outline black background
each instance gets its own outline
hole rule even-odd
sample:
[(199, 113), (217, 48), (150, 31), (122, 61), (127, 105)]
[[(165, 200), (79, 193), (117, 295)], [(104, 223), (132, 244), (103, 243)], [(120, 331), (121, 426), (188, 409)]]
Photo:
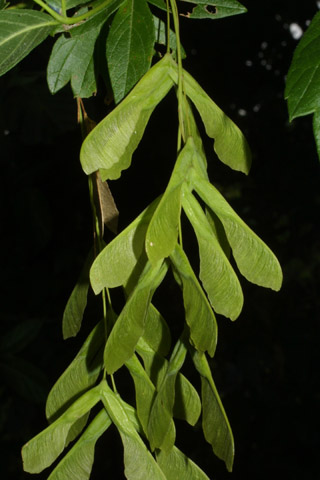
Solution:
[[(194, 430), (178, 422), (178, 446), (192, 457), (212, 479), (268, 479), (277, 475), (283, 479), (318, 478), (316, 457), (319, 446), (319, 336), (320, 302), (318, 293), (320, 258), (318, 218), (320, 177), (318, 159), (313, 138), (311, 116), (298, 119), (290, 124), (284, 94), (285, 79), (297, 42), (290, 33), (290, 25), (297, 22), (303, 30), (317, 11), (317, 2), (243, 0), (249, 13), (217, 21), (193, 21), (181, 18), (182, 41), (187, 54), (184, 64), (215, 101), (245, 132), (253, 153), (253, 166), (248, 178), (221, 165), (213, 156), (211, 142), (206, 142), (211, 178), (239, 214), (266, 242), (278, 256), (284, 271), (284, 286), (278, 294), (242, 281), (246, 305), (235, 324), (219, 316), (219, 338), (217, 352), (212, 364), (215, 379), (234, 432), (236, 448), (234, 472), (230, 475), (205, 442), (199, 427)], [(81, 169), (78, 157), (81, 140), (76, 123), (76, 108), (69, 85), (54, 97), (47, 91), (44, 68), (53, 42), (49, 39), (11, 72), (0, 79), (1, 225), (1, 351), (0, 471), (5, 479), (34, 478), (22, 472), (19, 448), (45, 426), (44, 403), (50, 387), (72, 359), (99, 314), (91, 297), (84, 326), (77, 339), (63, 341), (61, 331), (62, 312), (92, 242), (91, 219), (86, 178)], [(174, 95), (170, 95), (154, 113), (131, 167), (120, 180), (110, 183), (120, 214), (121, 229), (165, 188), (175, 158), (176, 118)], [(123, 478), (122, 451), (117, 432), (111, 429), (98, 444), (92, 479)], [(174, 332), (181, 305), (180, 292), (170, 285), (160, 291), (155, 300)], [(99, 98), (85, 104), (96, 119), (107, 112), (98, 110)], [(120, 381), (131, 396), (130, 379), (124, 375)], [(35, 478), (48, 478), (45, 473)]]

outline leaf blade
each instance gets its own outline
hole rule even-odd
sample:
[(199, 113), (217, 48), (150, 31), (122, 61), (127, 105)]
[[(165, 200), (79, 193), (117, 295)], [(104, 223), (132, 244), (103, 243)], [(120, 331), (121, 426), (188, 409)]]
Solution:
[(121, 103), (104, 119), (92, 130), (83, 143), (80, 154), (80, 160), (86, 175), (100, 169), (102, 180), (119, 178), (122, 170), (130, 166), (132, 156), (142, 137), (150, 116), (156, 106), (164, 97), (173, 85), (173, 81), (168, 74), (171, 62), (170, 56), (166, 55), (160, 61), (149, 70)]
[(170, 258), (182, 281), (182, 285), (184, 304), (186, 315), (186, 321), (190, 329), (190, 337), (196, 349), (202, 351), (209, 351), (210, 356), (214, 355), (217, 342), (217, 326), (214, 314), (194, 273), (186, 255), (180, 246), (176, 246), (170, 257)]
[(153, 54), (153, 47), (155, 39), (155, 33), (152, 15), (145, 0), (127, 0), (118, 10), (112, 22), (110, 30), (107, 39), (106, 53), (111, 83), (116, 104), (119, 103), (143, 75), (147, 72), (150, 67)]
[(104, 363), (108, 373), (113, 373), (125, 363), (133, 354), (137, 343), (144, 331), (147, 312), (151, 302), (152, 296), (155, 290), (161, 282), (167, 270), (167, 266), (160, 261), (153, 268), (148, 262), (142, 273), (138, 284), (131, 294), (119, 316), (109, 336), (105, 347), (104, 356)]
[(48, 478), (48, 480), (63, 480), (67, 478), (70, 480), (89, 480), (94, 459), (95, 444), (100, 437), (109, 427), (112, 423), (110, 418), (104, 409), (99, 412), (86, 429), (80, 438), (59, 463), (52, 472)]
[(241, 273), (251, 282), (277, 291), (281, 288), (282, 280), (282, 273), (280, 265), (276, 257), (266, 244), (249, 228), (235, 212), (215, 187), (205, 180), (195, 177), (194, 184), (196, 191), (217, 215), (222, 222), (236, 262)]
[(210, 369), (205, 354), (201, 354), (191, 347), (191, 353), (194, 364), (201, 376), (202, 390), (202, 407), (203, 411), (202, 422), (203, 431), (206, 439), (211, 445), (215, 454), (225, 462), (228, 471), (232, 471), (234, 455), (234, 441), (232, 431), (222, 403), (214, 383)]
[(22, 449), (22, 453), (24, 470), (30, 473), (39, 473), (45, 468), (51, 465), (60, 454), (65, 447), (69, 431), (73, 424), (87, 413), (100, 399), (100, 386), (97, 386), (84, 394), (77, 400), (52, 424), (24, 445)]
[(0, 11), (0, 75), (2, 75), (11, 69), (33, 50), (37, 46), (46, 39), (49, 34), (53, 31), (58, 22), (53, 20), (51, 16), (41, 12), (26, 9), (24, 10), (6, 10)]
[(233, 320), (239, 316), (243, 305), (243, 293), (238, 279), (215, 235), (202, 209), (192, 194), (185, 190), (182, 204), (185, 212), (191, 223), (195, 231), (198, 241), (200, 257), (200, 279), (208, 295), (211, 304), (214, 310)]

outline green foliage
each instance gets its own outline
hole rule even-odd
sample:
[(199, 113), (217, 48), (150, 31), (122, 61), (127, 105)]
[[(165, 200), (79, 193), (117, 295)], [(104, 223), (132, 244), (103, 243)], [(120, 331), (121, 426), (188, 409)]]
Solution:
[[(123, 443), (125, 476), (129, 480), (207, 479), (206, 474), (176, 447), (176, 418), (196, 426), (201, 414), (203, 434), (216, 456), (223, 460), (228, 470), (233, 470), (234, 444), (231, 428), (213, 379), (206, 355), (214, 356), (217, 343), (216, 312), (234, 320), (240, 315), (244, 301), (241, 285), (230, 257), (231, 252), (239, 271), (246, 279), (258, 285), (279, 290), (282, 280), (281, 266), (270, 250), (239, 217), (209, 180), (206, 158), (194, 114), (197, 110), (219, 160), (231, 168), (248, 174), (252, 162), (249, 148), (241, 131), (209, 97), (195, 80), (182, 66), (183, 51), (180, 38), (176, 0), (170, 0), (170, 8), (161, 0), (148, 2), (173, 17), (174, 33), (162, 19), (152, 14), (147, 1), (98, 0), (88, 5), (76, 0), (48, 3), (35, 0), (47, 13), (32, 9), (0, 11), (0, 73), (8, 71), (50, 34), (56, 36), (47, 68), (47, 82), (52, 95), (69, 83), (76, 99), (84, 139), (80, 154), (81, 167), (89, 177), (89, 188), (94, 224), (94, 244), (66, 306), (63, 316), (63, 338), (77, 335), (84, 321), (90, 284), (95, 295), (101, 297), (102, 315), (74, 359), (52, 388), (47, 398), (46, 413), (50, 425), (25, 445), (22, 451), (25, 472), (36, 473), (50, 466), (62, 453), (69, 443), (77, 439), (49, 476), (50, 480), (89, 479), (92, 467), (96, 442), (113, 423)], [(178, 138), (176, 159), (165, 191), (106, 245), (103, 236), (105, 223), (115, 235), (116, 229), (107, 216), (117, 217), (118, 212), (105, 181), (118, 179), (130, 165), (154, 110), (173, 87), (176, 91), (178, 104)], [(175, 346), (171, 348), (170, 328), (152, 301), (155, 292), (166, 279), (169, 270), (182, 292), (185, 322), (177, 318)], [(97, 90), (99, 75), (111, 86), (115, 107), (96, 127), (86, 114), (81, 99), (91, 97)], [(245, 8), (235, 0), (195, 0), (187, 17), (216, 19), (246, 12)], [(193, 228), (199, 251), (199, 279), (183, 246), (182, 210)], [(127, 369), (135, 387), (135, 405), (129, 405), (117, 391), (118, 369)], [(187, 376), (192, 373), (184, 365), (188, 355), (201, 379), (201, 397)], [(123, 289), (123, 304), (115, 309), (112, 302), (114, 288)], [(159, 44), (168, 46), (163, 56), (156, 51)]]
[(319, 73), (320, 27), (320, 11), (314, 17), (307, 30), (300, 41), (295, 51), (286, 81), (285, 97), (288, 101), (288, 108), (290, 121), (298, 117), (314, 113), (313, 122), (313, 128), (319, 159), (320, 157), (320, 111), (319, 107), (320, 91), (319, 85), (320, 77)]
[(5, 10), (0, 12), (0, 75), (2, 75), (11, 69), (25, 57), (38, 45), (47, 38), (57, 24), (49, 15), (41, 12), (30, 10)]

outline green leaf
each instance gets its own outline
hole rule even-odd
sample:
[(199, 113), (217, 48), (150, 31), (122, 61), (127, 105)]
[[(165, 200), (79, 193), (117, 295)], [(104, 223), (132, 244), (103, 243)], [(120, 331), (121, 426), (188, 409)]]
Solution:
[[(47, 69), (47, 80), (50, 92), (54, 94), (66, 85), (70, 80), (72, 90), (75, 97), (90, 97), (96, 89), (92, 56), (94, 51), (95, 42), (103, 25), (114, 9), (109, 8), (107, 12), (104, 10), (81, 25), (73, 29), (71, 37), (61, 35), (53, 46)], [(119, 2), (113, 2), (113, 4), (119, 5)]]
[[(145, 234), (152, 215), (159, 200), (155, 200), (124, 230), (113, 239), (102, 251), (94, 261), (90, 271), (90, 281), (95, 294), (99, 294), (103, 288), (111, 288), (126, 285), (137, 266), (139, 260), (143, 254), (144, 248)], [(141, 262), (143, 267), (144, 262)]]
[(146, 247), (146, 251), (151, 263), (155, 263), (161, 259), (168, 257), (174, 249), (177, 242), (181, 208), (181, 190), (184, 183), (188, 181), (190, 174), (190, 167), (192, 167), (193, 143), (188, 140), (178, 157), (168, 185), (152, 217), (147, 231), (145, 243)]
[(308, 28), (301, 39), (294, 53), (293, 59), (287, 77), (286, 82), (285, 97), (288, 101), (290, 121), (297, 117), (315, 112), (319, 108), (320, 88), (319, 90), (320, 74), (319, 70), (320, 62), (319, 54), (320, 44), (320, 11), (314, 17)]
[(198, 5), (193, 8), (192, 12), (186, 14), (186, 17), (193, 19), (218, 19), (234, 15), (245, 13), (248, 10), (236, 0), (184, 0), (182, 1)]
[(113, 393), (106, 383), (104, 383), (103, 400), (107, 412), (116, 426), (120, 434), (124, 449), (124, 455), (125, 475), (128, 480), (167, 480), (160, 468), (137, 432), (124, 407), (120, 400), (119, 396)]
[[(217, 106), (188, 72), (184, 71), (184, 81), (186, 94), (192, 101), (196, 107), (200, 115), (205, 126), (206, 132), (209, 137), (214, 139), (214, 149), (219, 159), (224, 163), (233, 169), (248, 173), (251, 165), (251, 156), (248, 144), (245, 138), (240, 130), (222, 110)], [(172, 60), (170, 73), (176, 84), (178, 76), (177, 68)]]
[(217, 326), (215, 317), (211, 307), (194, 273), (186, 255), (180, 246), (177, 244), (170, 258), (181, 280), (182, 284), (185, 313), (187, 323), (190, 328), (190, 337), (192, 342), (196, 349), (202, 352), (207, 351), (212, 357), (215, 351), (217, 340)]
[(159, 448), (169, 452), (172, 447), (176, 438), (168, 436), (169, 429), (170, 429), (173, 416), (173, 409), (175, 397), (175, 389), (176, 377), (184, 362), (187, 351), (186, 347), (182, 340), (178, 340), (172, 353), (170, 360), (167, 365), (167, 370), (161, 384), (153, 403), (150, 415), (148, 427), (148, 436), (150, 443), (151, 449)]
[[(187, 378), (179, 372), (177, 378), (175, 385), (175, 399), (173, 409), (173, 413), (174, 417), (187, 421), (190, 425), (194, 425), (198, 420), (201, 410), (201, 403), (197, 392)], [(155, 387), (159, 389), (166, 373), (168, 369), (168, 361), (150, 347), (145, 340), (145, 337), (141, 337), (136, 347), (136, 350), (142, 358), (144, 363), (145, 369), (148, 376), (152, 381)]]
[(83, 170), (88, 174), (100, 169), (102, 180), (119, 178), (122, 170), (128, 168), (131, 163), (131, 158), (142, 137), (150, 116), (156, 106), (165, 96), (173, 85), (173, 81), (168, 74), (172, 60), (169, 55), (165, 55), (160, 61), (147, 72), (124, 100), (103, 120), (92, 130), (83, 143), (80, 154), (80, 158)]
[(277, 259), (270, 249), (265, 244), (238, 216), (219, 192), (212, 184), (195, 176), (194, 179), (194, 185), (197, 192), (216, 214), (224, 226), (225, 232), (232, 249), (233, 255), (240, 271), (248, 280), (258, 285), (278, 291), (282, 283), (282, 273), (280, 265)]
[(80, 438), (59, 463), (48, 478), (48, 480), (89, 480), (94, 459), (94, 452), (96, 442), (112, 423), (110, 418), (104, 408), (99, 412), (86, 429)]
[(147, 314), (143, 336), (144, 341), (155, 351), (160, 355), (166, 356), (170, 348), (171, 340), (171, 335), (170, 330), (166, 322), (158, 310), (150, 303)]
[(64, 412), (76, 399), (94, 385), (100, 373), (102, 364), (102, 351), (104, 328), (103, 322), (100, 322), (92, 331), (86, 340), (76, 356), (69, 366), (53, 386), (48, 396), (46, 406), (46, 415), (49, 421), (51, 422)]
[(2, 75), (11, 69), (25, 57), (49, 35), (58, 23), (57, 21), (53, 20), (51, 16), (41, 12), (27, 9), (23, 10), (6, 10), (0, 11), (0, 75)]
[(210, 443), (216, 456), (225, 462), (228, 471), (232, 471), (234, 455), (234, 441), (232, 431), (220, 398), (214, 383), (210, 369), (205, 354), (201, 354), (192, 348), (191, 352), (194, 364), (201, 376), (202, 390), (202, 407), (203, 411), (202, 420), (202, 426), (206, 440)]
[(173, 408), (173, 415), (174, 417), (182, 420), (186, 420), (190, 425), (194, 426), (198, 420), (201, 412), (201, 402), (197, 391), (191, 383), (183, 374), (179, 372), (177, 376), (175, 387), (175, 400)]
[(182, 204), (185, 212), (189, 219), (195, 231), (199, 245), (200, 261), (200, 278), (209, 298), (211, 304), (216, 312), (234, 320), (239, 316), (243, 305), (243, 296), (241, 286), (237, 277), (226, 256), (212, 230), (204, 212), (197, 201), (191, 193), (185, 191)]
[(78, 280), (69, 298), (63, 314), (62, 326), (63, 330), (63, 338), (66, 339), (73, 336), (76, 336), (79, 331), (80, 330), (84, 312), (87, 304), (87, 298), (89, 286), (89, 270), (93, 260), (93, 252), (90, 252), (83, 267)]
[(112, 22), (110, 30), (108, 34), (106, 49), (108, 66), (115, 102), (119, 103), (143, 75), (147, 72), (150, 67), (153, 54), (153, 48), (155, 40), (155, 34), (153, 18), (146, 0), (127, 0), (118, 10)]
[(24, 470), (30, 473), (39, 473), (45, 468), (51, 465), (60, 454), (65, 447), (69, 431), (73, 424), (87, 413), (100, 399), (100, 386), (97, 386), (84, 394), (70, 406), (66, 412), (62, 415), (53, 423), (43, 431), (24, 445), (22, 452)]
[(209, 478), (195, 463), (176, 447), (174, 446), (171, 451), (167, 453), (162, 450), (158, 452), (156, 456), (158, 464), (165, 475), (167, 480), (175, 480), (179, 479), (188, 480), (209, 480)]
[(133, 355), (136, 344), (144, 332), (146, 317), (154, 291), (162, 281), (167, 270), (167, 265), (160, 261), (154, 267), (148, 262), (142, 273), (138, 283), (136, 287), (131, 294), (119, 316), (108, 338), (104, 353), (104, 362), (108, 373), (113, 373), (119, 368)]
[(147, 438), (148, 431), (147, 428), (152, 404), (155, 394), (155, 387), (140, 362), (136, 355), (133, 355), (125, 364), (129, 371), (133, 379), (135, 387), (136, 403), (138, 417), (141, 423), (144, 432)]

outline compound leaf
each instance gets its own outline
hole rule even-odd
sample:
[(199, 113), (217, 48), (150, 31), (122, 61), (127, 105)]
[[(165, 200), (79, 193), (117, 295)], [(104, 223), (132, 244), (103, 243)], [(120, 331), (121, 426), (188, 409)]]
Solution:
[(24, 445), (22, 452), (24, 470), (30, 473), (39, 473), (45, 468), (51, 465), (64, 449), (66, 445), (69, 431), (73, 424), (87, 413), (100, 399), (100, 386), (97, 386), (84, 394), (77, 400), (53, 423), (43, 431)]
[(54, 29), (58, 22), (52, 19), (52, 17), (44, 13), (38, 11), (26, 9), (20, 10), (6, 10), (0, 11), (0, 75), (2, 75), (11, 69), (25, 57), (37, 46), (48, 37), (48, 36)]
[(176, 447), (175, 446), (167, 453), (162, 450), (158, 452), (156, 456), (158, 464), (165, 475), (167, 480), (175, 480), (179, 479), (188, 480), (209, 480), (209, 478), (195, 463)]
[(210, 443), (216, 456), (225, 462), (228, 471), (232, 471), (234, 455), (234, 441), (232, 431), (227, 417), (212, 377), (211, 371), (206, 358), (205, 354), (201, 354), (195, 350), (191, 348), (191, 352), (194, 364), (201, 376), (202, 392), (202, 426), (206, 440)]
[(146, 0), (127, 0), (118, 10), (112, 22), (110, 30), (108, 34), (106, 50), (109, 73), (115, 101), (118, 104), (143, 75), (147, 72), (150, 67), (153, 54), (153, 48), (155, 40), (155, 32), (153, 18)]
[(186, 321), (190, 329), (190, 337), (192, 342), (196, 349), (202, 352), (207, 351), (212, 357), (215, 351), (217, 340), (217, 326), (215, 317), (211, 307), (194, 273), (186, 255), (180, 246), (177, 244), (170, 257), (173, 264), (182, 282), (183, 296), (186, 319)]
[[(90, 97), (96, 89), (95, 77), (93, 65), (93, 53), (96, 40), (103, 25), (116, 7), (101, 12), (81, 25), (73, 29), (70, 37), (61, 35), (54, 44), (47, 68), (47, 80), (50, 92), (54, 94), (66, 85), (70, 80), (72, 90), (75, 97)], [(111, 4), (119, 6), (119, 1)]]
[(104, 409), (99, 412), (86, 429), (80, 438), (59, 463), (48, 478), (48, 480), (89, 480), (94, 459), (94, 452), (96, 442), (104, 432), (108, 429), (112, 422), (105, 409)]
[(216, 312), (224, 315), (234, 321), (240, 314), (243, 304), (243, 293), (238, 279), (225, 254), (213, 232), (203, 210), (193, 195), (186, 190), (184, 194), (182, 205), (195, 231), (198, 241), (200, 257), (200, 278), (209, 298), (211, 304)]
[(121, 103), (89, 133), (82, 145), (80, 156), (81, 163), (84, 171), (89, 174), (99, 169), (102, 180), (119, 178), (122, 170), (130, 166), (131, 158), (141, 139), (151, 114), (156, 106), (164, 97), (173, 85), (173, 81), (168, 74), (172, 60), (170, 55), (165, 55), (158, 63), (149, 70)]
[(143, 271), (136, 287), (131, 294), (119, 316), (108, 338), (104, 353), (104, 363), (109, 374), (113, 373), (119, 368), (133, 355), (136, 344), (144, 332), (146, 317), (151, 301), (153, 293), (161, 282), (167, 270), (167, 265), (160, 261), (153, 268), (148, 261)]
[(207, 181), (194, 176), (194, 185), (197, 192), (201, 197), (205, 201), (218, 217), (224, 226), (225, 232), (231, 247), (235, 260), (240, 271), (248, 280), (260, 286), (267, 287), (277, 291), (280, 289), (282, 282), (282, 273), (280, 265), (276, 257), (261, 239), (242, 221), (215, 187)]

